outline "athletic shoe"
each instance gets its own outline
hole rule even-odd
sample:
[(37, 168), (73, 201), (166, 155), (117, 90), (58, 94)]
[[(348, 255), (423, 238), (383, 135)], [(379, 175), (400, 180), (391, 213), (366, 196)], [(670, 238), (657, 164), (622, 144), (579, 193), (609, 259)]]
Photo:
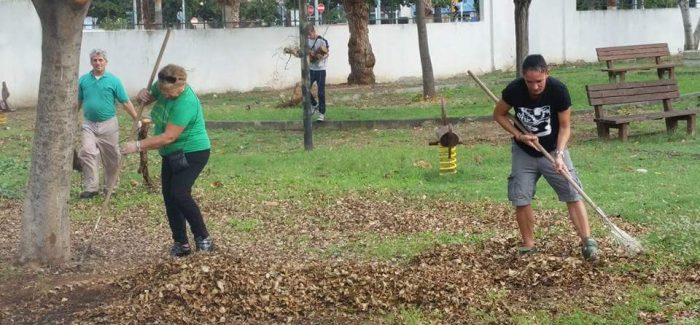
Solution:
[(175, 242), (171, 248), (170, 255), (172, 256), (179, 257), (183, 257), (191, 254), (191, 248), (189, 244), (187, 243), (181, 243)]
[(213, 251), (214, 247), (213, 241), (210, 236), (206, 238), (196, 238), (195, 241), (197, 251), (205, 252), (209, 252)]
[(583, 244), (582, 251), (581, 250), (583, 258), (588, 261), (592, 261), (596, 259), (598, 254), (598, 247), (597, 242), (593, 239), (589, 237), (585, 239)]
[(325, 121), (325, 115), (321, 113), (321, 115), (320, 113), (316, 121), (318, 122), (322, 122)]
[(84, 199), (90, 199), (100, 194), (98, 193), (100, 192), (94, 191), (95, 192), (89, 191), (85, 191), (81, 193), (80, 192), (79, 198)]
[(518, 255), (521, 256), (527, 256), (536, 254), (538, 251), (539, 250), (535, 247), (519, 247), (518, 250)]

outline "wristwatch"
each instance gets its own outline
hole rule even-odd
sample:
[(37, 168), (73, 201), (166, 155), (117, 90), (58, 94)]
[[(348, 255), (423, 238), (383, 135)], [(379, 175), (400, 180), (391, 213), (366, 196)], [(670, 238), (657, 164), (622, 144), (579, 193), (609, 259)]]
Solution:
[(558, 150), (558, 149), (554, 151), (556, 157), (557, 156), (562, 156), (563, 158), (564, 154), (564, 151), (562, 150)]

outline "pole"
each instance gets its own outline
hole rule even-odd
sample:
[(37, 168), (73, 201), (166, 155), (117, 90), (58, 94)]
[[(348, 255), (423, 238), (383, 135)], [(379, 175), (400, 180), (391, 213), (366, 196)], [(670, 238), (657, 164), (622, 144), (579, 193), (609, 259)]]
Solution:
[(375, 25), (380, 24), (381, 24), (381, 8), (380, 10), (381, 4), (381, 0), (376, 0), (375, 17)]
[(186, 28), (186, 22), (189, 21), (185, 18), (187, 17), (185, 9), (185, 0), (182, 0), (181, 8), (183, 20), (182, 19), (181, 26), (182, 24), (181, 28), (184, 29)]
[(303, 105), (304, 146), (305, 150), (309, 151), (313, 150), (312, 125), (311, 119), (312, 115), (309, 88), (309, 75), (308, 48), (306, 34), (304, 30), (307, 22), (306, 4), (306, 0), (298, 0), (299, 16), (299, 29), (300, 41), (299, 46), (302, 55), (301, 60), (301, 86)]
[(318, 25), (320, 20), (319, 19), (318, 4), (318, 0), (314, 0), (314, 25)]
[(132, 4), (133, 6), (133, 13), (132, 11), (133, 19), (134, 29), (137, 29), (138, 23), (137, 16), (138, 18), (137, 9), (138, 11), (137, 5), (137, 1), (135, 0), (133, 0)]

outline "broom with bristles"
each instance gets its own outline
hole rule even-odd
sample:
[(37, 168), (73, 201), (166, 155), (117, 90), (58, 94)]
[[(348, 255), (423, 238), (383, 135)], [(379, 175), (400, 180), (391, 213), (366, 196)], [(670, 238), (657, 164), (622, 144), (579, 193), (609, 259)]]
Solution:
[[(627, 254), (632, 255), (640, 253), (643, 249), (640, 243), (633, 237), (613, 223), (601, 208), (597, 206), (587, 194), (583, 190), (571, 177), (568, 173), (563, 173), (563, 175), (569, 183), (584, 199), (596, 212), (601, 218), (610, 231), (615, 243), (623, 248)], [(470, 77), (472, 77), (482, 90), (484, 90), (487, 94), (494, 102), (498, 102), (499, 99), (483, 84), (479, 78), (470, 71), (467, 71)], [(531, 134), (519, 121), (509, 114), (508, 117), (521, 132)], [(543, 148), (539, 142), (534, 142), (537, 148), (549, 161), (554, 162), (554, 158)]]

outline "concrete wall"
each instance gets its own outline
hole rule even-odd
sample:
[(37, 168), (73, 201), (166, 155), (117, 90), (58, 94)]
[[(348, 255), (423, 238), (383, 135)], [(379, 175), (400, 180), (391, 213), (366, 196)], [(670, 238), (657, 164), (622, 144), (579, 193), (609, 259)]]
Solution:
[[(293, 86), (300, 78), (300, 61), (282, 53), (283, 47), (298, 44), (298, 27), (272, 27), (268, 28), (240, 29), (173, 30), (162, 64), (174, 63), (186, 66), (190, 75), (189, 81), (198, 92), (246, 91), (261, 87), (282, 88)], [(539, 0), (532, 3), (530, 10), (530, 52), (543, 54), (552, 63), (582, 60), (595, 62), (595, 47), (658, 42), (667, 42), (673, 54), (683, 48), (683, 31), (680, 10), (676, 8), (662, 9), (604, 11), (575, 11), (575, 0)], [(513, 2), (506, 0), (483, 0), (481, 21), (465, 23), (432, 23), (428, 25), (430, 49), (435, 76), (440, 78), (463, 74), (469, 69), (478, 73), (499, 69), (513, 69), (515, 57)], [(0, 81), (6, 80), (11, 92), (10, 102), (14, 105), (34, 105), (37, 97), (41, 58), (41, 26), (30, 0), (0, 0)], [(118, 75), (132, 95), (145, 86), (166, 31), (84, 31), (81, 53), (81, 74), (90, 70), (88, 54), (92, 48), (104, 48), (109, 54), (108, 69)], [(387, 82), (409, 77), (420, 78), (421, 72), (415, 24), (370, 25), (370, 38), (376, 59), (374, 71), (379, 82)], [(327, 78), (328, 83), (344, 83), (349, 72), (347, 45), (349, 34), (347, 25), (322, 25), (318, 32), (329, 40), (331, 53)], [(691, 20), (696, 23), (700, 9), (691, 9)]]

